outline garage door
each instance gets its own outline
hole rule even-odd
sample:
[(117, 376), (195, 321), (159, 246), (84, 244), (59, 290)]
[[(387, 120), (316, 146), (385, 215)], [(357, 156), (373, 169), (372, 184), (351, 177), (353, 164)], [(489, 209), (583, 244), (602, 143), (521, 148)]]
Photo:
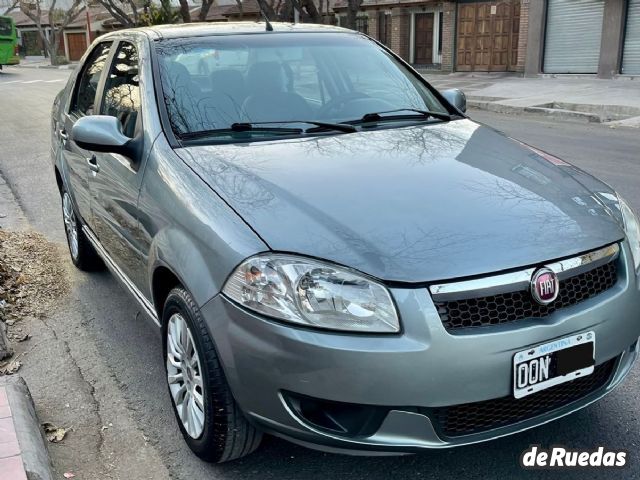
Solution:
[(630, 0), (628, 8), (626, 29), (623, 55), (622, 74), (636, 75), (640, 74), (640, 0)]
[(549, 0), (548, 4), (544, 59), (544, 73), (597, 73), (599, 60), (604, 12), (605, 0)]
[(507, 0), (497, 1), (471, 1), (458, 4), (456, 71), (514, 71), (517, 64), (517, 60), (520, 14), (520, 1)]
[(82, 33), (67, 33), (67, 37), (69, 58), (70, 61), (76, 61), (80, 60), (85, 51), (87, 47), (86, 35), (83, 31)]

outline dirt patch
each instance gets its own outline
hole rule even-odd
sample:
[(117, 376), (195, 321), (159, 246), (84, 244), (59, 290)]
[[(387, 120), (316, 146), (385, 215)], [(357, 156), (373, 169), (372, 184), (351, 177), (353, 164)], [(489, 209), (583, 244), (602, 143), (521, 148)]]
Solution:
[(17, 232), (0, 230), (0, 319), (9, 325), (26, 316), (43, 317), (70, 292), (69, 271), (61, 260), (61, 246), (49, 241), (41, 234), (30, 231)]

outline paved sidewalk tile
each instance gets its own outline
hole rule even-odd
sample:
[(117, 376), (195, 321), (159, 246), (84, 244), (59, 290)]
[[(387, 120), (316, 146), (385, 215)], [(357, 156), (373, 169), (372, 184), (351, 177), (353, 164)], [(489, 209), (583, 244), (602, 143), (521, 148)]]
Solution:
[(9, 417), (0, 419), (0, 444), (9, 442), (13, 441), (17, 441), (16, 433), (14, 428), (13, 421), (13, 417)]
[(23, 467), (22, 458), (21, 456), (15, 456), (7, 458), (0, 459), (0, 480), (27, 480), (27, 477)]
[(19, 445), (17, 441), (13, 442), (14, 441), (10, 442), (0, 443), (0, 459), (6, 458), (19, 455), (21, 452)]
[(19, 444), (17, 438), (5, 387), (0, 387), (0, 480), (28, 480), (25, 472)]

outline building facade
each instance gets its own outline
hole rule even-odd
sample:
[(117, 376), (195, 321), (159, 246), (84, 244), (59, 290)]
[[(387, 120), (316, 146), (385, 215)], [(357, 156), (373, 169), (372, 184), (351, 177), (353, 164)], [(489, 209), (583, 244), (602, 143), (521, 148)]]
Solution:
[[(592, 74), (604, 77), (640, 74), (640, 0), (371, 0), (364, 0), (356, 27), (387, 45), (404, 59), (416, 67), (447, 72), (519, 72), (527, 75), (552, 74)], [(346, 24), (346, 0), (342, 0), (334, 8), (340, 24)]]
[[(590, 74), (605, 78), (621, 75), (640, 75), (640, 0), (363, 0), (356, 22), (357, 29), (381, 41), (408, 62), (421, 69), (447, 72), (516, 72), (531, 76), (543, 74)], [(89, 16), (84, 11), (61, 35), (60, 53), (70, 61), (78, 60), (90, 42), (100, 33), (121, 27), (99, 6), (89, 7)], [(259, 20), (261, 16), (256, 0), (245, 0), (241, 12), (235, 0), (218, 0), (210, 10), (206, 21)], [(43, 47), (36, 26), (21, 12), (16, 10), (13, 14), (20, 35), (22, 55), (42, 55)], [(346, 24), (346, 0), (323, 0), (323, 17), (326, 23)], [(193, 6), (192, 17), (197, 18), (198, 6)]]
[[(446, 72), (461, 71), (508, 72), (524, 72), (526, 52), (528, 0), (477, 1), (461, 0), (456, 1), (428, 0), (365, 0), (362, 5), (358, 28), (384, 43), (410, 63), (419, 68)], [(342, 2), (334, 7), (338, 16), (340, 24), (344, 25), (346, 18), (346, 4)], [(359, 27), (366, 24), (366, 30)]]
[(619, 75), (640, 75), (640, 0), (530, 0), (528, 46), (525, 73), (529, 75), (545, 74), (596, 74), (604, 79)]

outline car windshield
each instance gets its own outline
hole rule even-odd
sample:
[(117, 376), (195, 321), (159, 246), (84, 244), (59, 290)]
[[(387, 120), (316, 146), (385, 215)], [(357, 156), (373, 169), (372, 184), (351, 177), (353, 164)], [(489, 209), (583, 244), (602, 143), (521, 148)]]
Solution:
[[(357, 122), (366, 114), (402, 110), (402, 118), (409, 121), (437, 121), (433, 118), (406, 109), (446, 113), (446, 109), (420, 80), (383, 48), (363, 35), (347, 33), (274, 33), (251, 35), (234, 35), (160, 40), (156, 42), (163, 93), (172, 129), (179, 138), (210, 138), (214, 140), (242, 136), (253, 140), (281, 134), (291, 135), (292, 126), (303, 132), (310, 126), (291, 122), (321, 122), (330, 123)], [(259, 128), (243, 129), (240, 135), (233, 124), (272, 122)], [(315, 132), (336, 133), (340, 130), (316, 127)]]
[(7, 18), (0, 18), (0, 36), (12, 36), (13, 34), (12, 22), (11, 19)]

